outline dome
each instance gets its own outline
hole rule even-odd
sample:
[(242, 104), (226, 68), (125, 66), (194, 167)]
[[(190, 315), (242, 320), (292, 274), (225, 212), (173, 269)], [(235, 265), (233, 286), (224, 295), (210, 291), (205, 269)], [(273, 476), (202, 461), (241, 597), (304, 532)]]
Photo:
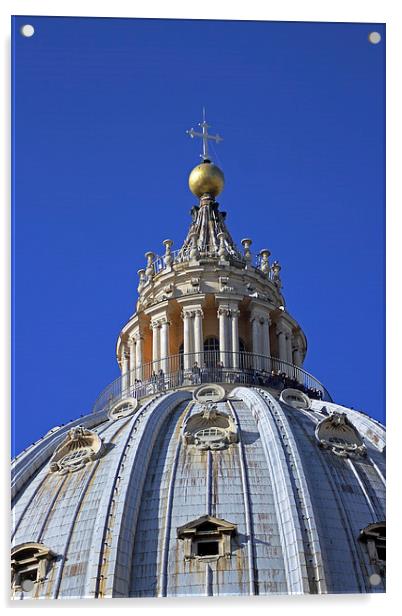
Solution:
[(204, 194), (208, 194), (215, 197), (222, 192), (224, 185), (224, 175), (220, 168), (208, 160), (204, 160), (201, 164), (197, 165), (191, 172), (189, 178), (189, 186), (192, 193), (198, 197), (200, 197)]
[[(372, 586), (369, 577), (383, 571), (384, 513), (384, 429), (379, 423), (354, 410), (333, 403), (311, 399), (308, 411), (283, 402), (277, 389), (270, 387), (231, 385), (212, 402), (194, 396), (194, 388), (155, 393), (134, 406), (131, 415), (111, 414), (108, 409), (87, 415), (51, 433), (14, 460), (13, 567), (16, 597), (82, 598), (211, 595), (252, 595), (363, 592), (383, 590), (382, 577), (379, 586)], [(34, 541), (38, 552), (30, 551), (30, 567), (41, 567), (41, 582), (25, 578), (26, 553)], [(87, 450), (85, 459), (79, 456), (80, 448)]]
[[(190, 188), (201, 200), (192, 208), (190, 228), (181, 249), (172, 251), (172, 240), (165, 239), (163, 257), (147, 251), (145, 269), (140, 269), (136, 307), (118, 336), (116, 351), (120, 375), (106, 387), (83, 417), (48, 431), (43, 438), (16, 457), (12, 466), (13, 522), (11, 564), (13, 598), (76, 598), (354, 593), (385, 592), (385, 428), (362, 412), (337, 404), (322, 383), (303, 368), (308, 342), (300, 325), (288, 311), (283, 294), (278, 260), (271, 263), (268, 248), (251, 254), (252, 239), (242, 239), (243, 252), (237, 247), (226, 225), (226, 215), (213, 198), (223, 189), (223, 173), (206, 159), (190, 174)], [(202, 123), (205, 153), (208, 134), (205, 119)]]

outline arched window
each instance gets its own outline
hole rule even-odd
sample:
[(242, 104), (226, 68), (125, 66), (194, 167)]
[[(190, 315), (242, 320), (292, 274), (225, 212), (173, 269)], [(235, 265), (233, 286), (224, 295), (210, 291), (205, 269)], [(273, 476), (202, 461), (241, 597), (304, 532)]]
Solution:
[(214, 337), (207, 337), (204, 342), (204, 360), (205, 364), (209, 367), (214, 367), (218, 364), (219, 360), (219, 342), (218, 338)]
[(241, 370), (244, 370), (247, 366), (246, 362), (245, 349), (245, 345), (242, 339), (240, 337), (239, 339), (239, 351), (240, 353), (238, 365)]

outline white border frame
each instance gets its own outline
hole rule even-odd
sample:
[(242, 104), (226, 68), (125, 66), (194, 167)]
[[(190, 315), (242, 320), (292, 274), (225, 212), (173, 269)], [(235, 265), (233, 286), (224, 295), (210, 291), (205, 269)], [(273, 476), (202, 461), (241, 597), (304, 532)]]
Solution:
[(402, 410), (397, 398), (396, 389), (400, 369), (401, 327), (395, 327), (402, 313), (402, 291), (400, 281), (400, 231), (402, 227), (402, 206), (400, 174), (402, 134), (400, 118), (402, 106), (400, 66), (402, 56), (401, 5), (394, 0), (339, 0), (330, 3), (319, 0), (284, 0), (280, 2), (255, 0), (239, 3), (214, 0), (204, 0), (200, 3), (181, 0), (157, 1), (146, 3), (133, 0), (116, 0), (112, 2), (83, 0), (13, 0), (3, 0), (0, 8), (3, 49), (7, 52), (1, 65), (3, 90), (2, 103), (2, 135), (8, 135), (3, 143), (3, 201), (1, 230), (3, 298), (1, 326), (4, 340), (8, 341), (1, 356), (1, 372), (3, 379), (3, 443), (4, 472), (2, 476), (4, 495), (8, 494), (9, 475), (7, 458), (10, 454), (9, 435), (10, 421), (6, 409), (10, 409), (10, 310), (9, 305), (10, 287), (10, 124), (10, 14), (62, 16), (138, 17), (268, 20), (277, 21), (314, 21), (387, 23), (387, 225), (387, 387), (388, 465), (391, 485), (388, 489), (388, 525), (395, 530), (389, 543), (387, 570), (387, 593), (370, 595), (340, 595), (260, 598), (218, 598), (214, 600), (193, 599), (175, 600), (165, 599), (115, 600), (98, 602), (74, 600), (30, 602), (18, 607), (8, 600), (9, 568), (7, 561), (9, 518), (7, 505), (3, 506), (3, 560), (3, 607), (19, 612), (27, 608), (76, 610), (79, 606), (85, 609), (86, 614), (106, 608), (152, 611), (157, 610), (172, 613), (191, 610), (193, 614), (230, 608), (231, 613), (240, 613), (246, 609), (252, 609), (256, 614), (279, 608), (283, 616), (296, 610), (303, 615), (319, 614), (325, 608), (327, 616), (338, 615), (340, 609), (352, 609), (355, 614), (368, 614), (395, 607), (400, 603), (399, 580), (401, 545), (400, 534), (396, 532), (401, 501), (396, 494), (400, 480), (398, 476), (398, 445)]

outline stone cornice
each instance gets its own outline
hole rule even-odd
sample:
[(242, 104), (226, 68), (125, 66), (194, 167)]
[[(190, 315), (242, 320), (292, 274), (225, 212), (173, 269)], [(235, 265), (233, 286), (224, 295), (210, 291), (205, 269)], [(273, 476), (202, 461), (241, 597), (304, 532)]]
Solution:
[(233, 304), (233, 307), (237, 307), (238, 303), (244, 299), (244, 296), (239, 294), (233, 293), (215, 293), (215, 301), (219, 304), (224, 303), (229, 305)]
[(168, 311), (169, 305), (169, 300), (163, 300), (163, 301), (149, 307), (148, 307), (143, 311), (145, 315), (150, 316), (152, 320), (155, 320), (159, 315), (160, 313), (160, 317), (165, 316), (166, 316)]
[(202, 294), (195, 293), (193, 294), (180, 296), (175, 298), (177, 302), (183, 309), (186, 308), (201, 309), (203, 303), (205, 299), (206, 295)]
[(257, 298), (253, 298), (250, 302), (249, 307), (253, 315), (262, 314), (260, 315), (266, 318), (269, 314), (275, 310), (275, 306), (271, 303), (267, 301)]

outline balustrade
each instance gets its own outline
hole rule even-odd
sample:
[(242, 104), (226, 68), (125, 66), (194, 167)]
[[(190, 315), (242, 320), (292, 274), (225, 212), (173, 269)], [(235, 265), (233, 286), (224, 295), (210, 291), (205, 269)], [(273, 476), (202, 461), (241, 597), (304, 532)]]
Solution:
[(129, 396), (140, 398), (159, 392), (204, 383), (224, 383), (244, 385), (265, 386), (280, 389), (286, 387), (299, 388), (310, 396), (329, 401), (333, 401), (325, 387), (314, 377), (300, 367), (275, 357), (246, 352), (218, 351), (207, 351), (203, 350), (203, 365), (199, 364), (200, 353), (177, 354), (165, 358), (163, 363), (164, 369), (160, 369), (160, 362), (151, 362), (141, 365), (137, 364), (132, 375), (127, 373), (113, 381), (98, 397), (93, 408), (94, 413), (115, 403), (118, 399)]

